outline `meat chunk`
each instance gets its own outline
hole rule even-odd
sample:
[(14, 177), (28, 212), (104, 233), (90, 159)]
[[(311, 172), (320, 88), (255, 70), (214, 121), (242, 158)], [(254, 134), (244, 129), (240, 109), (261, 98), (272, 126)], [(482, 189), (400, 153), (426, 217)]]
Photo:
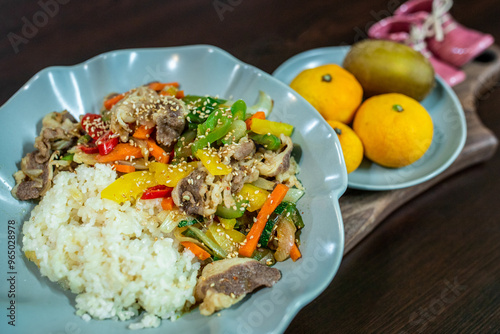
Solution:
[(74, 145), (81, 134), (79, 124), (66, 110), (62, 112), (53, 112), (46, 115), (42, 121), (42, 129), (40, 134), (35, 140), (34, 146), (36, 150), (26, 155), (21, 162), (21, 170), (15, 173), (16, 185), (11, 191), (13, 196), (21, 200), (26, 200), (35, 199), (44, 195), (46, 191), (50, 188), (54, 170), (52, 162), (57, 154), (64, 154), (66, 150)]
[(261, 175), (268, 176), (275, 176), (279, 174), (287, 171), (290, 167), (290, 163), (291, 155), (293, 148), (293, 143), (290, 137), (286, 136), (282, 134), (280, 140), (281, 138), (282, 146), (278, 152), (265, 153), (263, 161), (257, 165), (257, 167)]
[(239, 161), (251, 156), (255, 153), (255, 145), (253, 141), (251, 140), (241, 140), (234, 153), (233, 158)]
[(110, 129), (120, 136), (121, 141), (126, 142), (133, 130), (129, 124), (134, 122), (137, 126), (144, 125), (150, 127), (156, 126), (156, 140), (162, 145), (169, 146), (176, 142), (185, 126), (185, 116), (187, 113), (186, 107), (182, 101), (171, 96), (161, 96), (155, 91), (146, 86), (142, 86), (129, 94), (115, 105), (110, 111), (111, 117)]
[(184, 105), (178, 99), (169, 96), (163, 101), (164, 108), (159, 108), (160, 112), (155, 114), (153, 118), (156, 124), (157, 133), (156, 134), (156, 140), (163, 145), (169, 146), (175, 143), (180, 136), (185, 126), (185, 113), (186, 113)]
[(11, 190), (14, 197), (20, 200), (25, 200), (36, 199), (44, 195), (46, 191), (50, 188), (53, 175), (53, 168), (50, 162), (51, 158), (42, 163), (37, 162), (37, 151), (28, 153), (22, 160), (21, 165), (21, 170), (14, 175), (16, 180), (16, 186)]
[(176, 205), (187, 214), (204, 215), (204, 207), (205, 195), (207, 192), (207, 187), (204, 182), (207, 175), (206, 171), (198, 169), (192, 172), (185, 178), (180, 181), (174, 188), (172, 192), (172, 197)]
[(242, 299), (249, 293), (262, 286), (269, 287), (273, 286), (281, 278), (281, 274), (279, 270), (267, 266), (251, 258), (231, 258), (210, 263), (203, 269), (202, 274), (198, 280), (195, 291), (195, 297), (198, 302), (202, 302), (199, 307), (201, 315), (209, 315), (216, 311), (229, 307)]

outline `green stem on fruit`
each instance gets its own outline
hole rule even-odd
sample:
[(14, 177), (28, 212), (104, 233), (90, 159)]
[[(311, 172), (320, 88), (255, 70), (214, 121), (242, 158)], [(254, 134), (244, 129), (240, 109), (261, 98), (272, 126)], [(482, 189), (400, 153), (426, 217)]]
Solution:
[(404, 111), (403, 107), (401, 105), (397, 104), (396, 104), (392, 106), (392, 109), (395, 111), (400, 112)]
[(330, 74), (326, 74), (322, 76), (322, 81), (325, 82), (331, 82), (332, 78)]

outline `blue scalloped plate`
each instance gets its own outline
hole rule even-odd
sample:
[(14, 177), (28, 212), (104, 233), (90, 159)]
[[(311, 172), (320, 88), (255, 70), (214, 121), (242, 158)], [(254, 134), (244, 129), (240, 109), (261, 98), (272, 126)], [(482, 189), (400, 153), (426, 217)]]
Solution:
[[(436, 85), (428, 96), (421, 102), (430, 114), (434, 124), (434, 136), (430, 147), (421, 159), (406, 167), (396, 169), (383, 167), (368, 160), (364, 159), (360, 167), (348, 175), (348, 187), (365, 190), (389, 190), (409, 187), (427, 181), (441, 173), (452, 164), (459, 154), (464, 146), (467, 134), (465, 117), (461, 104), (453, 90), (440, 78), (436, 76)], [(349, 50), (349, 47), (326, 47), (311, 50), (301, 53), (291, 58), (278, 67), (272, 75), (288, 85), (302, 70), (330, 63), (341, 65), (345, 56)]]
[[(0, 333), (123, 333), (129, 323), (110, 320), (86, 322), (74, 314), (74, 296), (40, 275), (35, 265), (25, 259), (21, 251), (21, 231), (23, 221), (28, 218), (34, 203), (20, 202), (11, 197), (10, 191), (15, 183), (12, 175), (18, 168), (22, 155), (33, 150), (34, 140), (40, 129), (42, 117), (49, 112), (66, 109), (76, 116), (90, 112), (98, 112), (104, 96), (111, 92), (125, 91), (151, 81), (179, 81), (186, 93), (217, 95), (228, 98), (241, 98), (250, 103), (257, 100), (259, 90), (266, 91), (274, 100), (275, 106), (270, 120), (283, 120), (296, 126), (292, 139), (302, 147), (300, 178), (308, 191), (299, 203), (306, 225), (302, 236), (303, 258), (297, 262), (287, 261), (276, 265), (284, 277), (273, 287), (257, 291), (242, 302), (213, 316), (203, 318), (197, 309), (174, 322), (164, 320), (159, 328), (144, 330), (144, 333), (282, 333), (298, 311), (317, 296), (329, 285), (341, 262), (344, 244), (344, 232), (338, 200), (347, 187), (347, 176), (338, 140), (331, 128), (309, 104), (283, 83), (254, 67), (241, 62), (225, 52), (213, 46), (200, 45), (170, 48), (125, 50), (106, 53), (76, 66), (47, 68), (34, 76), (1, 108), (0, 141), (6, 144), (0, 146), (0, 176), (2, 181), (0, 189), (1, 212), (4, 219), (0, 237), (0, 245), (7, 251), (7, 220), (15, 221), (16, 243), (16, 257), (13, 270), (16, 281), (16, 327), (8, 326), (5, 315), (11, 299), (7, 298), (9, 287), (4, 275), (0, 283), (2, 317)], [(7, 254), (0, 255), (0, 269), (8, 272)]]

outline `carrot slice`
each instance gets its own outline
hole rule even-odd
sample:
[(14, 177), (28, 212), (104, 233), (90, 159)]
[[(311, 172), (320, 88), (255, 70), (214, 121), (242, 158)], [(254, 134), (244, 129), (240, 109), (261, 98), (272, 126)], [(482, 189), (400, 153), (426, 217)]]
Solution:
[(97, 155), (96, 158), (97, 162), (102, 163), (112, 162), (120, 160), (127, 160), (136, 158), (140, 158), (143, 156), (140, 147), (133, 146), (127, 143), (119, 143), (111, 152), (106, 155)]
[(252, 119), (256, 118), (257, 119), (261, 119), (265, 120), (265, 113), (261, 111), (259, 111), (254, 114), (248, 119), (245, 122), (247, 126), (247, 130), (250, 130), (252, 122)]
[(172, 197), (166, 197), (162, 200), (161, 205), (164, 211), (165, 210), (173, 210), (175, 208), (175, 204)]
[(169, 161), (169, 154), (166, 153), (161, 147), (157, 145), (153, 139), (148, 139), (147, 142), (147, 146), (149, 151), (152, 156), (154, 156), (157, 161), (163, 163), (168, 163)]
[(205, 260), (210, 257), (210, 254), (202, 248), (194, 243), (189, 241), (184, 241), (180, 243), (184, 246), (184, 247), (190, 251), (197, 257), (201, 260)]
[(134, 166), (119, 164), (113, 164), (113, 167), (116, 171), (124, 173), (128, 173), (135, 172), (135, 168)]
[(241, 245), (239, 249), (239, 254), (246, 257), (251, 257), (254, 251), (256, 250), (259, 239), (264, 229), (266, 224), (269, 217), (280, 203), (282, 202), (289, 188), (283, 184), (278, 184), (274, 189), (262, 207), (257, 216), (256, 220), (252, 226), (250, 231), (247, 235), (245, 241)]
[(133, 135), (134, 138), (146, 140), (149, 138), (154, 129), (154, 127), (148, 127), (144, 125), (140, 126), (135, 130), (135, 131)]
[(148, 87), (156, 91), (160, 91), (164, 89), (167, 86), (173, 86), (178, 88), (179, 87), (179, 83), (178, 82), (162, 83), (159, 82), (149, 83)]
[(104, 102), (104, 107), (108, 110), (110, 110), (114, 105), (125, 97), (125, 94), (120, 94), (118, 95), (113, 97), (109, 99)]
[(296, 243), (294, 243), (290, 251), (290, 257), (294, 262), (298, 260), (298, 259), (302, 257), (302, 255)]
[(184, 91), (183, 90), (179, 90), (179, 92), (178, 90), (175, 96), (177, 99), (181, 99), (185, 97)]

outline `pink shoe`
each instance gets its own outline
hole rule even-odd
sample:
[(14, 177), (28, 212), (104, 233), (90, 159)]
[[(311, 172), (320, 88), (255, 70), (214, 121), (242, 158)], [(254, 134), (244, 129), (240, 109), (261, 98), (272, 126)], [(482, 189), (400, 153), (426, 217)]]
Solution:
[[(421, 26), (428, 14), (419, 13), (413, 15), (388, 17), (374, 24), (368, 31), (368, 36), (373, 39), (378, 39), (391, 40), (396, 42), (408, 44), (413, 47), (410, 37), (410, 32), (413, 26)], [(453, 86), (465, 80), (465, 73), (435, 58), (427, 49), (424, 42), (424, 45), (419, 45), (417, 49), (426, 57), (428, 58), (436, 73), (445, 80), (448, 85)]]
[(434, 15), (433, 23), (430, 28), (434, 29), (435, 35), (426, 40), (428, 48), (435, 56), (448, 63), (457, 67), (460, 67), (473, 59), (493, 44), (494, 39), (491, 35), (482, 33), (465, 27), (456, 22), (448, 12), (452, 4), (451, 0), (409, 0), (398, 8), (393, 15), (398, 16), (404, 16), (418, 14)]

